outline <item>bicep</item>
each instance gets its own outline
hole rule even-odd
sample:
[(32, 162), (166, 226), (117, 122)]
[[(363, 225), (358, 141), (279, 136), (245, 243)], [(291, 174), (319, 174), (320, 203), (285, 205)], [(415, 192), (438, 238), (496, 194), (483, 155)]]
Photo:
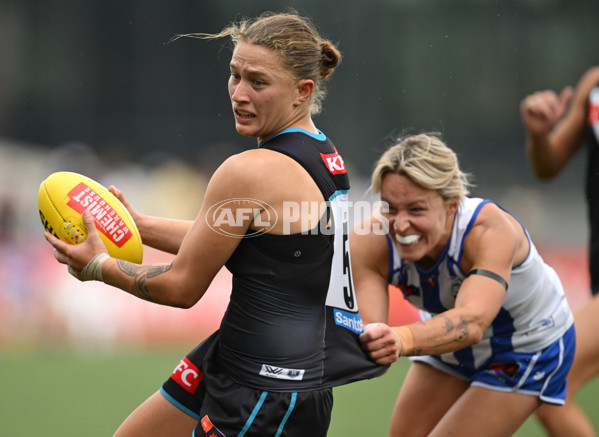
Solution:
[[(461, 284), (456, 300), (456, 307), (469, 307), (474, 313), (483, 318), (489, 323), (495, 317), (501, 306), (506, 294), (505, 284), (509, 284), (513, 265), (528, 253), (528, 241), (523, 230), (510, 222), (503, 211), (493, 204), (489, 204), (483, 207), (477, 220), (465, 242), (462, 267), (465, 273), (469, 275)], [(477, 270), (482, 270), (481, 274), (468, 274)]]
[(231, 193), (231, 184), (235, 185), (235, 175), (225, 169), (219, 169), (208, 184), (203, 204), (198, 215), (186, 234), (173, 265), (173, 270), (185, 272), (186, 284), (191, 284), (203, 293), (207, 288), (214, 277), (234, 252), (244, 237), (253, 220), (252, 216), (243, 211), (237, 211), (244, 206), (234, 202), (226, 202), (230, 198), (244, 198), (243, 183), (238, 193)]
[(486, 329), (497, 315), (502, 305), (506, 295), (506, 289), (497, 281), (486, 276), (474, 274), (467, 277), (462, 283), (456, 298), (455, 308), (462, 311), (466, 314), (465, 318), (470, 321), (474, 321), (481, 326), (481, 330)]

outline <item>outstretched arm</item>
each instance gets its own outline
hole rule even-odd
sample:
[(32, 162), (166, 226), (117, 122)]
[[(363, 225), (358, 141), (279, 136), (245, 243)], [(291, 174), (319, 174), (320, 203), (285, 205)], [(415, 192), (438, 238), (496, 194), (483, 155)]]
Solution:
[[(215, 173), (208, 185), (204, 202), (199, 214), (183, 240), (177, 255), (171, 264), (149, 264), (139, 265), (104, 255), (106, 251), (89, 214), (83, 214), (88, 231), (88, 238), (79, 245), (67, 244), (46, 232), (45, 237), (55, 249), (55, 255), (58, 261), (68, 265), (76, 276), (87, 275), (84, 279), (96, 279), (123, 290), (137, 297), (164, 305), (187, 308), (192, 306), (202, 297), (214, 277), (234, 251), (254, 218), (243, 213), (238, 215), (244, 220), (238, 220), (231, 224), (223, 223), (221, 228), (222, 232), (217, 232), (207, 223), (208, 209), (223, 200), (244, 195), (243, 188), (252, 186), (247, 179), (247, 170), (241, 159), (229, 158)], [(87, 266), (93, 258), (101, 266)], [(231, 214), (236, 215), (235, 205), (231, 204)]]
[(584, 128), (587, 115), (587, 101), (591, 89), (599, 83), (599, 67), (595, 67), (588, 70), (582, 77), (574, 90), (570, 87), (564, 88), (559, 96), (554, 92), (549, 90), (536, 92), (524, 98), (520, 106), (522, 119), (527, 132), (526, 147), (532, 167), (538, 178), (549, 179), (559, 174), (582, 145), (584, 137)]

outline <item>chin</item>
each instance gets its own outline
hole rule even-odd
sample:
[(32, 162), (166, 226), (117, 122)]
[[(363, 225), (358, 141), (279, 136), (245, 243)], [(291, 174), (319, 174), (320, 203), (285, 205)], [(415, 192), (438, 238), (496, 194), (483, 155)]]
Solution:
[(404, 259), (404, 260), (414, 262), (418, 261), (426, 255), (422, 251), (417, 248), (410, 245), (410, 246), (398, 246), (400, 256)]
[(241, 135), (248, 137), (256, 137), (259, 135), (258, 134), (254, 128), (250, 126), (244, 124), (240, 124), (236, 123), (235, 127), (237, 132)]

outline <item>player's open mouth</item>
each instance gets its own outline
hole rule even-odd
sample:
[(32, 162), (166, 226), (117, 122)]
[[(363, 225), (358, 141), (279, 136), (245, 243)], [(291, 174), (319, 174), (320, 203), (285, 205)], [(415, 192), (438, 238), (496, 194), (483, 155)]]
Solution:
[(243, 111), (238, 110), (234, 110), (235, 113), (238, 118), (247, 119), (256, 117), (255, 116), (255, 115), (251, 113)]
[(413, 234), (412, 235), (402, 236), (398, 234), (395, 234), (395, 238), (400, 244), (405, 245), (410, 245), (415, 243), (419, 241), (422, 236)]

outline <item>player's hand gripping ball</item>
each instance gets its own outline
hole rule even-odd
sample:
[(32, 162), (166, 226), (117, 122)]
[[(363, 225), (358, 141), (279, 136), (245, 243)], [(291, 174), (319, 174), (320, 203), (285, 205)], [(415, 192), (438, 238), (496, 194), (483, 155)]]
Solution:
[(38, 205), (40, 216), (44, 229), (67, 243), (78, 244), (85, 240), (87, 233), (82, 217), (83, 210), (88, 210), (91, 214), (99, 234), (110, 256), (136, 263), (141, 263), (143, 258), (143, 248), (141, 238), (135, 223), (128, 211), (118, 199), (106, 188), (88, 177), (72, 172), (57, 172), (52, 174), (40, 184), (38, 196)]

